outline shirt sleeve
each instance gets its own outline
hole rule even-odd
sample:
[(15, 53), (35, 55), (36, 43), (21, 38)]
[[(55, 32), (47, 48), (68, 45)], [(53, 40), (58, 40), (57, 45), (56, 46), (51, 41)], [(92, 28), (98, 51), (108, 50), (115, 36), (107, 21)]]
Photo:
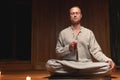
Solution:
[(56, 52), (59, 57), (63, 57), (67, 55), (68, 54), (70, 54), (69, 48), (69, 44), (65, 45), (67, 44), (64, 44), (64, 35), (61, 34), (63, 33), (60, 33), (57, 41), (56, 48)]
[(101, 48), (96, 40), (96, 39), (92, 31), (91, 30), (90, 37), (90, 45), (89, 46), (90, 52), (96, 60), (103, 62), (108, 62), (106, 61), (112, 60), (106, 56), (102, 51)]

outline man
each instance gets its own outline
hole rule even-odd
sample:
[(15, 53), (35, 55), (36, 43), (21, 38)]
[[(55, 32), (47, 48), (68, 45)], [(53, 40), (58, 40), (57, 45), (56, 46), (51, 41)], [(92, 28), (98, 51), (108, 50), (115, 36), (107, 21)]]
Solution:
[[(47, 70), (52, 74), (50, 75), (78, 75), (76, 76), (85, 75), (107, 75), (111, 73), (114, 69), (115, 65), (113, 61), (111, 59), (104, 55), (99, 45), (96, 40), (94, 35), (92, 31), (82, 26), (81, 27), (80, 21), (82, 17), (81, 10), (79, 7), (75, 6), (70, 9), (70, 14), (71, 26), (65, 29), (60, 32), (56, 47), (56, 52), (59, 57), (59, 59), (52, 59), (47, 61), (46, 66)], [(92, 55), (97, 61), (98, 59), (98, 62), (93, 62), (92, 59)]]

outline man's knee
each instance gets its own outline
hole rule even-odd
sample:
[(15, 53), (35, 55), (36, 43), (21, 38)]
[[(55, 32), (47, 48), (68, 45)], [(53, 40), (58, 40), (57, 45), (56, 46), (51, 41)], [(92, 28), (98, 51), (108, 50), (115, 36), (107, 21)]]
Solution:
[(58, 69), (62, 68), (62, 65), (59, 63), (54, 59), (51, 59), (46, 62), (46, 67), (47, 71), (52, 72), (54, 72)]
[(46, 63), (45, 68), (46, 66), (47, 71), (51, 72), (52, 70), (53, 72), (53, 67), (51, 67), (55, 64), (53, 64), (53, 60), (48, 60)]

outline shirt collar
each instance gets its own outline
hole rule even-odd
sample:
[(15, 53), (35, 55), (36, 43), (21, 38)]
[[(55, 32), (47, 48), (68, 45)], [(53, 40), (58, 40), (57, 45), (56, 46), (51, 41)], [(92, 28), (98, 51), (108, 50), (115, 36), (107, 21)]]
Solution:
[[(80, 32), (82, 32), (83, 26), (80, 27)], [(73, 26), (71, 25), (70, 27), (73, 32)]]

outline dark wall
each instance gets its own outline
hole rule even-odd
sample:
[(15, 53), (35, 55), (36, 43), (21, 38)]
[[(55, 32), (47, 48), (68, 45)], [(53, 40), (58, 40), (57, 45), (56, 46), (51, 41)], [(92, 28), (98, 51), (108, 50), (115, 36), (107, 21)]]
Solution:
[(114, 61), (116, 62), (117, 66), (120, 66), (120, 4), (119, 0), (110, 0), (110, 38), (111, 50), (111, 54)]
[(9, 0), (5, 2), (4, 1), (3, 11), (0, 11), (4, 14), (2, 14), (3, 18), (0, 20), (2, 20), (2, 24), (4, 25), (1, 26), (0, 37), (1, 35), (0, 44), (0, 54), (1, 52), (0, 60), (30, 60), (31, 56), (31, 28), (32, 20), (31, 22), (32, 18), (32, 1), (30, 0), (29, 1), (23, 0), (25, 1), (19, 0)]

